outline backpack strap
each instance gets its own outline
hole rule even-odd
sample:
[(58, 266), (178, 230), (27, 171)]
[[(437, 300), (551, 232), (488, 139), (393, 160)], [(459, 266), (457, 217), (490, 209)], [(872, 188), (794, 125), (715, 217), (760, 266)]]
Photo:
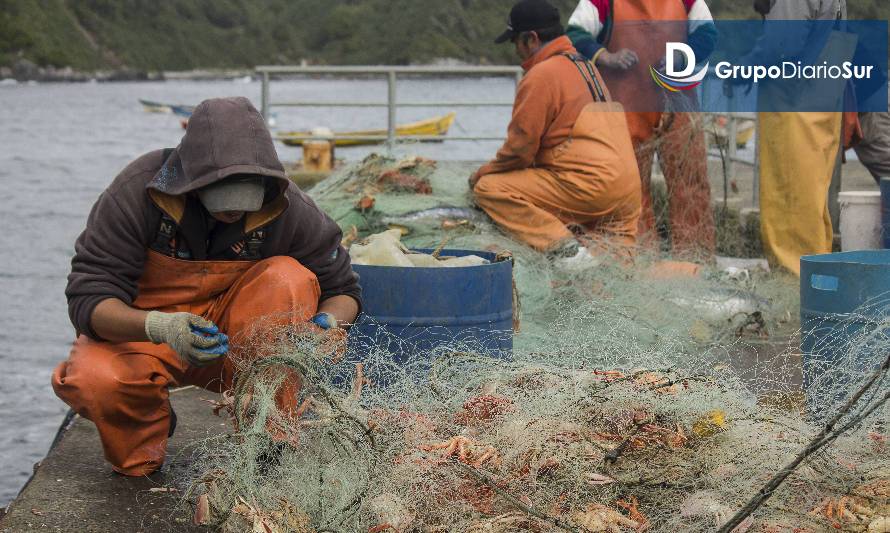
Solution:
[[(562, 55), (572, 61), (585, 81), (594, 101), (597, 102), (606, 102), (607, 100), (605, 93), (589, 62), (584, 59), (574, 55), (566, 53)], [(581, 66), (583, 63), (584, 67)]]
[(253, 232), (247, 237), (245, 244), (245, 251), (246, 255), (245, 259), (250, 260), (260, 260), (262, 257), (262, 248), (266, 240), (267, 232), (264, 228)]
[(178, 226), (175, 221), (166, 214), (162, 213), (161, 219), (151, 248), (155, 251), (169, 257), (177, 257), (177, 244), (175, 239)]
[[(176, 257), (177, 247), (175, 239), (176, 235), (177, 225), (175, 221), (161, 210), (161, 219), (158, 228), (156, 232), (155, 239), (151, 248), (158, 252), (171, 257)], [(165, 148), (162, 154), (163, 166), (167, 162), (175, 150), (174, 148)]]

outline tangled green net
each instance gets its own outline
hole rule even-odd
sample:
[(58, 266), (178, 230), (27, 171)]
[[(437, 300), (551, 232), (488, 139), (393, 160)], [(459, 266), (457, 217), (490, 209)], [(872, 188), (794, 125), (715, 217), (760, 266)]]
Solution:
[[(201, 443), (189, 468), (179, 474), (190, 502), (197, 501), (201, 521), (223, 531), (311, 532), (716, 531), (821, 429), (813, 413), (831, 413), (872, 374), (873, 362), (890, 351), (886, 324), (863, 332), (818, 378), (845, 394), (802, 402), (795, 281), (778, 274), (726, 272), (704, 263), (696, 276), (670, 277), (659, 274), (664, 256), (640, 256), (631, 264), (606, 260), (580, 269), (552, 263), (501, 234), (482, 218), (460, 211), (406, 221), (405, 216), (418, 211), (415, 192), (362, 189), (391, 162), (376, 174), (353, 168), (322, 183), (312, 194), (356, 238), (396, 225), (407, 226), (406, 243), (416, 247), (435, 247), (447, 237), (452, 248), (512, 250), (516, 258), (515, 276), (522, 303), (521, 332), (509, 357), (494, 357), (465, 342), (441, 347), (398, 365), (382, 345), (338, 360), (323, 335), (293, 328), (262, 329), (241, 341), (241, 348), (263, 357), (241, 361), (235, 388), (219, 403), (220, 414), (233, 422), (229, 434)], [(890, 510), (890, 464), (885, 432), (890, 412), (881, 399), (890, 384), (886, 371), (869, 394), (842, 420), (856, 423), (803, 463), (736, 531), (882, 531)], [(439, 166), (423, 176), (433, 188), (424, 209), (467, 208), (454, 181), (466, 182), (461, 170)], [(357, 197), (374, 194), (376, 213), (355, 209)], [(282, 403), (282, 391), (297, 379), (302, 383), (298, 398)]]

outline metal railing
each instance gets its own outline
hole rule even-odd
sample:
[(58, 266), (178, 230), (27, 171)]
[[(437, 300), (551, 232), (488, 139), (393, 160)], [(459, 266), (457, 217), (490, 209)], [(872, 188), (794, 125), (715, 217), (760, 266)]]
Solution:
[[(261, 110), (264, 117), (269, 117), (271, 109), (277, 107), (377, 108), (387, 108), (387, 126), (385, 135), (336, 135), (324, 139), (385, 142), (391, 150), (397, 142), (443, 140), (447, 138), (431, 135), (397, 135), (396, 113), (398, 108), (436, 108), (441, 107), (456, 108), (512, 107), (513, 102), (443, 101), (433, 102), (399, 101), (397, 97), (397, 86), (400, 78), (425, 76), (434, 77), (454, 76), (475, 77), (512, 77), (518, 85), (523, 75), (522, 68), (505, 66), (468, 66), (454, 67), (420, 66), (260, 66), (255, 69), (262, 81)], [(384, 78), (387, 82), (387, 101), (284, 101), (276, 102), (271, 99), (270, 88), (273, 76), (314, 76)], [(757, 121), (756, 113), (713, 113), (727, 118), (726, 152), (722, 153), (712, 146), (708, 155), (726, 157), (730, 177), (735, 176), (735, 164), (739, 163), (755, 167), (754, 192), (757, 196), (757, 156), (753, 160), (738, 156), (737, 141), (740, 121)], [(505, 136), (456, 136), (448, 135), (447, 141), (503, 141)], [(279, 140), (292, 139), (311, 140), (313, 135), (309, 134), (304, 137), (286, 136), (275, 136)]]
[[(260, 66), (255, 69), (262, 79), (261, 111), (264, 117), (268, 117), (272, 107), (386, 108), (388, 109), (386, 135), (335, 135), (332, 140), (385, 141), (391, 149), (398, 141), (421, 141), (440, 140), (434, 135), (397, 135), (396, 113), (398, 108), (414, 108), (461, 107), (465, 108), (496, 107), (512, 107), (513, 102), (481, 102), (463, 101), (429, 102), (402, 102), (397, 99), (397, 85), (400, 76), (429, 76), (433, 77), (450, 76), (483, 77), (499, 76), (513, 78), (518, 86), (524, 72), (518, 67), (483, 67), (469, 66), (465, 67), (401, 66), (332, 67), (296, 66)], [(273, 102), (269, 93), (272, 75), (283, 76), (294, 76), (381, 77), (387, 79), (387, 100), (383, 102), (331, 101), (293, 101)], [(505, 137), (467, 136), (454, 136), (448, 135), (447, 141), (502, 141)], [(295, 138), (292, 136), (279, 136), (280, 139)]]

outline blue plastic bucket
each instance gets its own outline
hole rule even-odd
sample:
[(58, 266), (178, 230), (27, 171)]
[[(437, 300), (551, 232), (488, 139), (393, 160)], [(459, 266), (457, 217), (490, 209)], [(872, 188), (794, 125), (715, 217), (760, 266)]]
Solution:
[[(513, 302), (512, 261), (495, 262), (496, 254), (463, 250), (444, 250), (441, 256), (458, 257), (473, 255), (489, 260), (490, 264), (468, 267), (430, 268), (409, 268), (353, 265), (363, 290), (363, 312), (350, 332), (350, 359), (362, 360), (362, 352), (374, 349), (388, 350), (397, 364), (411, 363), (414, 368), (425, 368), (424, 362), (416, 359), (428, 357), (439, 347), (462, 346), (488, 355), (507, 356), (513, 351)], [(428, 254), (432, 250), (418, 250)]]
[(890, 178), (882, 178), (880, 185), (882, 201), (882, 234), (883, 248), (890, 249)]
[(803, 380), (809, 414), (819, 420), (834, 414), (825, 410), (845, 402), (864, 378), (881, 365), (887, 354), (878, 350), (873, 343), (890, 341), (883, 333), (876, 333), (881, 325), (890, 315), (890, 250), (851, 252), (803, 257), (801, 261), (801, 310), (803, 369)]

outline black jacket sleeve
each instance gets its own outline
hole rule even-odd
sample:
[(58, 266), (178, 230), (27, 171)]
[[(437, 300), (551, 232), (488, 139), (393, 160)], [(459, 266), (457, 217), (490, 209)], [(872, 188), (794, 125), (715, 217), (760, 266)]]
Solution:
[(143, 172), (132, 173), (125, 170), (100, 197), (90, 213), (86, 227), (75, 243), (75, 252), (66, 290), (70, 318), (77, 332), (101, 341), (91, 327), (91, 317), (96, 306), (105, 299), (117, 298), (130, 306), (138, 295), (138, 281), (142, 274), (149, 241), (150, 227), (154, 219), (156, 225), (160, 214), (152, 205), (145, 190), (145, 176)]
[(294, 258), (316, 275), (322, 292), (321, 301), (340, 295), (351, 296), (362, 307), (362, 301), (358, 275), (353, 271), (349, 254), (341, 244), (342, 232), (338, 225), (313, 202), (307, 195), (292, 186), (288, 191), (290, 206), (287, 213), (281, 218), (279, 230), (289, 234), (288, 250), (287, 255)]

